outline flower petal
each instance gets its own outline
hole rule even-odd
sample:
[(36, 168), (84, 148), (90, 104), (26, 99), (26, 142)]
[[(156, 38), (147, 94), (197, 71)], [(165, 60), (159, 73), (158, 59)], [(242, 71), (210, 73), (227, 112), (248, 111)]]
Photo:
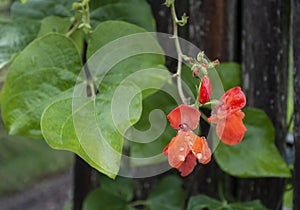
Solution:
[(231, 114), (227, 115), (226, 119), (220, 120), (217, 124), (216, 128), (216, 132), (218, 136), (222, 141), (224, 143), (229, 145), (233, 145), (238, 143), (243, 139), (246, 129), (246, 128), (243, 123), (242, 119), (244, 118), (244, 114), (242, 111), (238, 111)]
[(190, 153), (189, 142), (189, 138), (190, 140), (191, 136), (196, 135), (192, 132), (185, 132), (181, 131), (179, 132), (178, 132), (177, 136), (172, 139), (170, 143), (167, 147), (168, 147), (166, 151), (164, 149), (164, 153), (168, 155), (168, 161), (171, 166), (175, 168), (179, 168), (186, 159), (187, 155)]
[(203, 164), (207, 164), (211, 159), (211, 151), (207, 143), (207, 142), (204, 137), (198, 137), (198, 135), (192, 146), (192, 152), (199, 161), (199, 162)]
[(176, 137), (172, 138), (172, 139), (168, 145), (164, 147), (166, 148), (163, 149), (163, 153), (166, 157), (168, 155), (168, 151), (169, 147), (171, 147), (174, 143), (176, 141)]
[(178, 169), (181, 173), (181, 176), (186, 176), (190, 174), (194, 169), (194, 167), (195, 167), (197, 163), (196, 164), (196, 159), (192, 153), (190, 153), (185, 160)]
[(199, 94), (199, 101), (202, 105), (203, 104), (207, 103), (210, 99), (211, 97), (212, 87), (209, 77), (205, 76), (204, 76), (201, 83)]
[(225, 108), (226, 111), (233, 112), (243, 108), (246, 104), (246, 99), (245, 95), (241, 89), (240, 87), (234, 87), (225, 92), (225, 93), (220, 99), (221, 102), (224, 102)]
[(169, 113), (167, 117), (170, 122), (170, 125), (174, 128), (179, 130), (180, 129), (180, 125), (185, 124), (192, 130), (196, 129), (198, 125), (200, 118), (200, 112), (196, 109), (192, 107), (185, 105), (180, 105)]

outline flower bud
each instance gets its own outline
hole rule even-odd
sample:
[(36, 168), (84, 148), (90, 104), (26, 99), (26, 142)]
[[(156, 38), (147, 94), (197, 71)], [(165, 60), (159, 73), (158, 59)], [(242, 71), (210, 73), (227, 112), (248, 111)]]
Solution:
[(208, 102), (209, 101), (210, 101), (212, 89), (212, 86), (210, 80), (208, 76), (204, 76), (202, 80), (201, 86), (200, 87), (199, 98), (199, 102), (202, 104), (204, 104)]
[(199, 78), (199, 67), (196, 66), (193, 70), (193, 77), (200, 79)]

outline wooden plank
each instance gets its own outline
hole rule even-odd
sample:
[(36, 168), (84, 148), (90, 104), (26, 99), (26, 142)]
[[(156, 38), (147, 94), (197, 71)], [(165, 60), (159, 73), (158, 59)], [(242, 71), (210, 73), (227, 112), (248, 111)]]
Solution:
[[(271, 119), (275, 127), (275, 144), (282, 155), (284, 155), (285, 149), (285, 142), (287, 131), (286, 115), (287, 101), (288, 73), (289, 38), (290, 6), (290, 2), (282, 0), (268, 0), (264, 1), (258, 0), (242, 0), (242, 7), (243, 14), (242, 25), (242, 61), (244, 85), (248, 101), (248, 105), (263, 109)], [(273, 178), (267, 179), (255, 179), (239, 180), (237, 187), (237, 193), (238, 199), (246, 201), (258, 198), (270, 209), (281, 209), (282, 197), (285, 184), (285, 179)]]
[(293, 37), (294, 71), (294, 162), (293, 185), (294, 189), (293, 194), (293, 210), (300, 210), (300, 96), (300, 40), (300, 0), (294, 0), (293, 3)]

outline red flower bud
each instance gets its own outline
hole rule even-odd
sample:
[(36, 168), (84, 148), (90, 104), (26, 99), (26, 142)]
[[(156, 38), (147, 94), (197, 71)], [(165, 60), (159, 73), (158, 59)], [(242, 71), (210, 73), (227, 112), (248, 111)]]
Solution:
[(189, 62), (192, 64), (194, 61), (192, 57), (189, 57)]
[(209, 67), (208, 66), (207, 64), (203, 63), (202, 62), (202, 67), (205, 68)]
[(220, 63), (218, 59), (217, 59), (213, 62), (215, 65), (219, 65), (219, 63)]
[(193, 75), (195, 78), (199, 78), (199, 68), (197, 67), (196, 66), (193, 70)]
[(199, 97), (199, 101), (202, 105), (203, 104), (207, 103), (210, 99), (211, 98), (212, 86), (210, 80), (208, 76), (204, 76), (202, 80), (202, 82), (200, 88)]

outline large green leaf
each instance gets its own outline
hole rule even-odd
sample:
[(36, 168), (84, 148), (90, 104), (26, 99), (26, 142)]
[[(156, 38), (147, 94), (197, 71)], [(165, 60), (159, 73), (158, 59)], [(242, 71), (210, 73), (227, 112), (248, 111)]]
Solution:
[[(74, 89), (73, 100), (58, 100), (46, 108), (42, 117), (42, 128), (44, 137), (51, 146), (57, 148), (70, 150), (78, 154), (89, 163), (100, 171), (112, 178), (115, 177), (119, 169), (123, 143), (123, 137), (127, 129), (139, 119), (142, 109), (142, 96), (141, 91), (145, 88), (149, 88), (160, 87), (169, 80), (169, 74), (162, 67), (164, 60), (161, 49), (153, 36), (148, 34), (142, 34), (140, 39), (135, 35), (131, 41), (126, 38), (124, 40), (120, 37), (131, 34), (145, 32), (145, 30), (132, 24), (118, 21), (112, 21), (99, 25), (91, 35), (88, 52), (89, 59), (85, 67), (89, 69), (90, 76), (93, 80), (99, 92), (96, 96), (92, 97), (87, 89), (90, 85), (90, 81), (86, 79), (85, 73), (78, 75), (78, 82)], [(116, 40), (116, 42), (110, 42)]]
[(134, 195), (134, 191), (132, 179), (118, 176), (114, 181), (104, 176), (99, 176), (101, 184), (100, 188), (93, 191), (88, 195), (84, 202), (83, 207), (84, 210), (96, 210), (101, 209), (105, 210), (118, 209), (123, 209), (128, 210), (135, 209), (128, 204), (133, 199)]
[(29, 43), (36, 37), (39, 29), (39, 23), (36, 22), (24, 19), (21, 22), (21, 20), (10, 22), (0, 22), (0, 69), (7, 63), (11, 60), (12, 55), (19, 52), (24, 49), (27, 45)]
[(224, 210), (268, 210), (261, 203), (261, 202), (257, 200), (243, 203), (232, 203), (222, 202), (207, 196), (203, 195), (198, 195), (190, 198), (188, 204), (187, 210), (200, 210), (204, 209), (211, 210), (215, 210), (217, 209)]
[(247, 129), (243, 141), (237, 145), (229, 146), (220, 142), (215, 152), (215, 158), (220, 167), (226, 172), (234, 176), (241, 177), (290, 177), (291, 175), (288, 167), (276, 148), (274, 142), (274, 128), (271, 121), (263, 111), (256, 109), (249, 109), (251, 108), (245, 110), (245, 115), (244, 122)]
[(169, 209), (176, 210), (181, 210), (184, 204), (184, 197), (185, 199), (184, 191), (182, 187), (182, 181), (180, 178), (173, 176), (167, 176), (160, 181), (150, 193), (148, 198), (147, 199), (147, 209), (152, 210), (171, 210)]
[(227, 62), (222, 62), (216, 69), (218, 73), (224, 88), (224, 90), (227, 90), (236, 86), (241, 86), (242, 84), (242, 73), (241, 66), (239, 63)]
[(71, 91), (75, 84), (76, 79), (81, 67), (81, 63), (80, 56), (73, 42), (64, 36), (57, 34), (49, 34), (34, 41), (23, 50), (10, 66), (6, 81), (4, 85), (1, 99), (2, 105), (2, 116), (6, 127), (9, 133), (41, 138), (40, 123), (41, 115), (46, 106)]
[(95, 25), (99, 24), (101, 22), (109, 20), (120, 20), (129, 22), (135, 24), (144, 28), (150, 31), (155, 31), (155, 22), (149, 4), (144, 0), (115, 0), (113, 1), (100, 1), (92, 3), (92, 7), (93, 11), (91, 12), (91, 16), (92, 24)]
[[(76, 135), (73, 121), (72, 104), (74, 100), (81, 100), (69, 97), (64, 99), (58, 100), (50, 104), (46, 107), (42, 116), (41, 123), (41, 127), (45, 140), (52, 148), (56, 149), (60, 149), (72, 151), (78, 155), (88, 163), (95, 168), (111, 177), (114, 177), (114, 174), (108, 172), (115, 167), (117, 167), (113, 170), (118, 171), (118, 166), (119, 160), (115, 158), (115, 154), (105, 153), (106, 162), (111, 162), (110, 169), (104, 168), (107, 164), (102, 162), (99, 165), (100, 159), (97, 164), (92, 160), (82, 147)], [(81, 131), (88, 134), (84, 137), (91, 139), (95, 141), (99, 138), (95, 129), (97, 129), (97, 124), (88, 123), (89, 117), (88, 115), (85, 121), (89, 127), (88, 131)], [(98, 151), (98, 155), (104, 155), (105, 149), (107, 148), (102, 148)], [(95, 102), (91, 101), (85, 104), (85, 107), (93, 106)]]

